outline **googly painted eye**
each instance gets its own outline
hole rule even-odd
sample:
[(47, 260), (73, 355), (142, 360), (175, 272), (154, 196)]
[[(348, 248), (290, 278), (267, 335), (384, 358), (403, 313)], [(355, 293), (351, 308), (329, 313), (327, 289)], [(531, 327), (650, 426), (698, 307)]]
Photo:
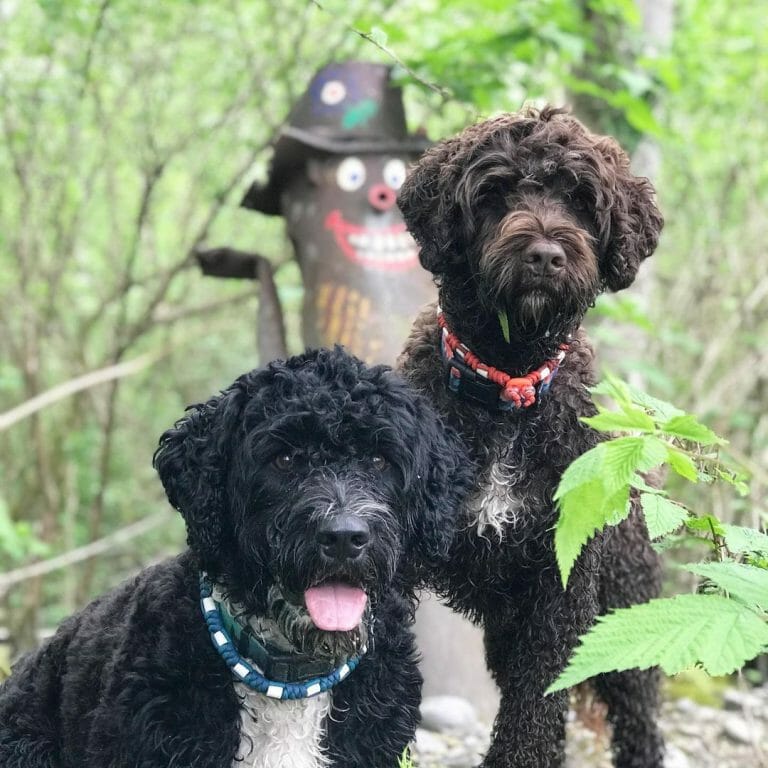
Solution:
[(326, 81), (320, 92), (320, 97), (322, 102), (332, 106), (340, 103), (345, 98), (347, 93), (346, 86), (340, 81), (336, 80)]
[(397, 159), (392, 159), (387, 162), (383, 170), (383, 178), (386, 184), (394, 190), (398, 190), (402, 185), (406, 177), (406, 167), (404, 161)]
[(285, 472), (290, 471), (294, 465), (294, 455), (287, 452), (283, 452), (274, 457), (272, 464), (279, 470)]
[(353, 157), (348, 157), (342, 161), (338, 167), (336, 174), (337, 183), (340, 188), (345, 191), (353, 191), (357, 190), (365, 183), (366, 173), (364, 164), (359, 158)]
[(371, 460), (374, 469), (378, 471), (382, 471), (387, 468), (388, 464), (384, 457), (380, 455), (374, 455)]

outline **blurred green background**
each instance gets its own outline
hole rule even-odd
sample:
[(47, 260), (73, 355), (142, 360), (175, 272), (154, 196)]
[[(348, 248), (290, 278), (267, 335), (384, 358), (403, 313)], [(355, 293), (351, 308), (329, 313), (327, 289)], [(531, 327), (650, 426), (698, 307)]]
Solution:
[[(302, 286), (280, 221), (238, 208), (246, 184), (265, 174), (271, 140), (315, 70), (331, 59), (360, 58), (393, 63), (405, 87), (410, 129), (425, 128), (433, 140), (456, 131), (480, 117), (534, 103), (568, 103), (595, 130), (614, 134), (631, 153), (638, 172), (654, 177), (667, 224), (659, 250), (631, 291), (601, 299), (590, 321), (605, 366), (644, 383), (649, 391), (699, 415), (732, 441), (731, 451), (752, 473), (752, 494), (744, 499), (679, 489), (677, 497), (726, 519), (758, 527), (764, 522), (768, 456), (768, 258), (768, 29), (763, 2), (712, 0), (352, 0), (315, 3), (296, 0), (0, 0), (0, 580), (0, 627), (5, 627), (5, 655), (33, 646), (39, 634), (100, 591), (183, 545), (183, 527), (166, 503), (150, 462), (159, 435), (193, 402), (201, 401), (256, 363), (255, 330), (257, 285), (203, 278), (189, 253), (196, 246), (228, 244), (248, 251), (256, 246), (275, 263), (293, 351), (299, 351), (298, 318)], [(9, 425), (8, 411), (82, 374), (137, 360), (133, 373), (90, 387)], [(45, 574), (7, 581), (19, 567), (61, 556)]]

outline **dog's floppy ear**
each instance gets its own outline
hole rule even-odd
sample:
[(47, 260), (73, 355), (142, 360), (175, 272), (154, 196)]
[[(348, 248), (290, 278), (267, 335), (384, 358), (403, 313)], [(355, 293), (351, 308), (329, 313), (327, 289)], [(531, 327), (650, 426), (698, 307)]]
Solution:
[(455, 535), (461, 505), (473, 483), (472, 465), (465, 445), (456, 432), (444, 424), (430, 406), (418, 401), (417, 416), (420, 432), (419, 443), (412, 448), (416, 467), (412, 480), (415, 505), (409, 516), (409, 521), (412, 544), (411, 549), (416, 561), (429, 563), (446, 558)]
[(162, 435), (152, 463), (158, 472), (171, 505), (181, 513), (186, 523), (188, 545), (198, 555), (203, 563), (212, 564), (217, 562), (222, 541), (225, 516), (226, 482), (231, 443), (241, 417), (241, 403), (243, 390), (237, 382), (219, 396), (189, 408), (186, 415)]
[(410, 171), (398, 193), (397, 202), (410, 232), (420, 247), (420, 262), (424, 268), (436, 275), (449, 271), (451, 266), (463, 262), (464, 257), (457, 245), (453, 228), (460, 219), (455, 194), (458, 178), (458, 167), (449, 161), (456, 150), (457, 140), (447, 140), (428, 150)]
[(634, 281), (641, 262), (654, 253), (664, 222), (663, 218), (655, 203), (655, 191), (648, 178), (632, 176), (628, 158), (615, 142), (606, 139), (604, 145), (607, 149), (607, 158), (616, 169), (615, 188), (609, 216), (608, 226), (604, 230), (603, 247), (600, 260), (601, 273), (606, 286), (613, 291), (624, 289)]

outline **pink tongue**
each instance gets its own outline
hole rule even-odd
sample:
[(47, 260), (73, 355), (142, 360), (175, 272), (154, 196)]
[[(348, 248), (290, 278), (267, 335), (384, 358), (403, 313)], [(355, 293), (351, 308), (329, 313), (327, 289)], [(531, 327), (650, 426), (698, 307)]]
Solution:
[(306, 605), (311, 618), (316, 627), (322, 630), (335, 631), (350, 631), (359, 625), (363, 615), (367, 601), (367, 595), (362, 589), (342, 584), (327, 584), (307, 589), (304, 594)]

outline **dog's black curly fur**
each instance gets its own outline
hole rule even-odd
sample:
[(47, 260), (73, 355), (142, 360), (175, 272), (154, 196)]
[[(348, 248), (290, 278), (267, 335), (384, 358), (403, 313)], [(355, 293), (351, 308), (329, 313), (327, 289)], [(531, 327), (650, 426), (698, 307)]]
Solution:
[[(400, 362), (401, 370), (460, 431), (480, 469), (462, 532), (452, 550), (449, 566), (436, 571), (436, 588), (453, 606), (484, 626), (487, 662), (502, 693), (492, 744), (483, 765), (541, 768), (563, 765), (566, 698), (564, 693), (544, 697), (544, 691), (564, 667), (580, 634), (591, 625), (597, 612), (650, 599), (659, 592), (659, 567), (637, 509), (626, 523), (593, 540), (584, 550), (563, 591), (555, 560), (553, 533), (557, 512), (552, 497), (564, 469), (600, 439), (578, 419), (596, 412), (586, 387), (594, 383), (593, 353), (579, 326), (584, 314), (602, 289), (621, 290), (632, 283), (641, 261), (653, 253), (663, 223), (648, 180), (631, 175), (628, 157), (611, 138), (596, 136), (563, 110), (549, 108), (498, 117), (476, 125), (430, 149), (408, 176), (397, 200), (412, 234), (420, 245), (422, 265), (435, 275), (447, 325), (483, 362), (519, 377), (553, 357), (571, 333), (570, 349), (548, 393), (525, 412), (501, 412), (456, 397), (447, 390), (434, 306), (418, 319)], [(654, 671), (603, 676), (594, 683), (609, 709), (616, 765), (626, 768), (653, 768), (662, 764), (662, 745), (655, 723), (657, 677)], [(507, 315), (511, 338), (505, 340), (499, 320), (500, 312)]]
[[(327, 579), (363, 586), (369, 596), (368, 651), (353, 674), (333, 689), (324, 745), (331, 766), (392, 767), (416, 729), (421, 684), (410, 626), (414, 609), (413, 592), (422, 565), (446, 556), (460, 498), (471, 484), (466, 453), (456, 434), (444, 427), (430, 406), (385, 366), (368, 368), (339, 349), (312, 352), (247, 373), (219, 395), (195, 407), (162, 437), (154, 460), (172, 505), (181, 512), (187, 525), (189, 550), (175, 559), (146, 570), (63, 623), (54, 637), (35, 653), (24, 658), (0, 690), (0, 764), (5, 768), (231, 768), (240, 740), (240, 704), (229, 670), (214, 649), (200, 612), (198, 578), (201, 567), (253, 616), (270, 613), (269, 592), (278, 587), (285, 599)], [(370, 543), (360, 557), (343, 563), (325, 556), (319, 543), (318, 524), (336, 511), (363, 515), (371, 529)], [(334, 633), (313, 629), (333, 646)]]

